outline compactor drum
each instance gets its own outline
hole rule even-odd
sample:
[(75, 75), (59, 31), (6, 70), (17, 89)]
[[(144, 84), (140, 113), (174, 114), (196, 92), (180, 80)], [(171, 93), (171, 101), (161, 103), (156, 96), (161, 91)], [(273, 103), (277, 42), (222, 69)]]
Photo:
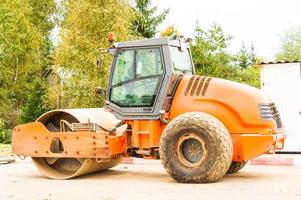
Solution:
[(285, 133), (276, 106), (263, 92), (255, 88), (234, 82), (216, 78), (195, 75), (190, 49), (188, 41), (183, 39), (158, 38), (115, 43), (111, 33), (109, 39), (112, 44), (108, 50), (114, 57), (107, 86), (104, 108), (55, 110), (45, 113), (34, 122), (17, 126), (13, 132), (13, 151), (16, 155), (32, 157), (33, 162), (45, 176), (55, 179), (67, 179), (86, 174), (107, 169), (115, 166), (121, 162), (123, 157), (134, 157), (152, 159), (161, 159), (163, 166), (173, 179), (179, 182), (192, 183), (205, 183), (218, 181), (227, 173), (235, 173), (245, 166), (248, 160), (265, 153), (274, 153), (276, 149), (283, 148)]
[[(117, 165), (121, 162), (123, 157), (118, 155), (114, 157), (102, 159), (98, 158), (90, 158), (76, 157), (76, 155), (73, 157), (32, 157), (33, 162), (38, 169), (45, 175), (50, 178), (57, 179), (67, 179), (85, 174), (108, 169)], [(56, 110), (48, 112), (39, 117), (36, 121), (42, 124), (49, 132), (49, 134), (53, 134), (58, 133), (65, 134), (64, 138), (72, 137), (73, 132), (71, 124), (77, 123), (86, 124), (98, 124), (105, 128), (113, 127), (120, 122), (109, 112), (105, 112), (101, 107), (96, 109), (74, 109)], [(38, 140), (51, 141), (49, 146), (48, 154), (52, 153), (57, 154), (69, 154), (68, 150), (64, 148), (63, 141), (55, 137), (44, 136), (42, 131), (41, 134), (34, 134), (33, 139)], [(125, 131), (125, 127), (120, 127), (118, 130), (119, 134)], [(77, 146), (76, 142), (74, 142), (73, 146)], [(30, 148), (35, 148), (35, 146)], [(80, 151), (78, 151), (79, 155)]]

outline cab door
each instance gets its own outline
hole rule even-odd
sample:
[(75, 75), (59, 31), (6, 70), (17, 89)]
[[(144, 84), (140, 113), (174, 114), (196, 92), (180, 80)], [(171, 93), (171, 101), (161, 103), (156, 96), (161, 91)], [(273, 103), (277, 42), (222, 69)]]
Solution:
[(109, 92), (107, 98), (111, 107), (120, 112), (123, 116), (130, 115), (136, 115), (140, 113), (144, 115), (147, 113), (152, 113), (154, 109), (159, 92), (161, 88), (165, 73), (164, 65), (162, 57), (162, 51), (160, 47), (153, 47), (149, 48), (125, 49), (117, 51), (117, 55), (115, 59), (111, 73), (109, 88)]

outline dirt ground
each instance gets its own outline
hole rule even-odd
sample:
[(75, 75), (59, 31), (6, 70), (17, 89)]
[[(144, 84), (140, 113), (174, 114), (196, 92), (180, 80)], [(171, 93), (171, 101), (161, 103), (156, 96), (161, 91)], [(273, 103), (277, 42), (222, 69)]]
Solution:
[(50, 200), (54, 199), (67, 200), (81, 199), (90, 200), (137, 199), (153, 199), (157, 200), (162, 199), (166, 200), (173, 199), (177, 199), (181, 200), (188, 199), (229, 199), (233, 200), (252, 199), (279, 199), (283, 200), (296, 199), (301, 199), (301, 166), (258, 166), (248, 165), (238, 173), (233, 175), (228, 175), (221, 181), (217, 183), (207, 184), (181, 184), (177, 183), (167, 175), (160, 163), (155, 161), (142, 162), (139, 164), (123, 164), (104, 172), (93, 174), (70, 180), (51, 180), (43, 177), (35, 168), (31, 162), (28, 160), (24, 162), (16, 162), (12, 164), (0, 165), (0, 199), (11, 200), (11, 199)]

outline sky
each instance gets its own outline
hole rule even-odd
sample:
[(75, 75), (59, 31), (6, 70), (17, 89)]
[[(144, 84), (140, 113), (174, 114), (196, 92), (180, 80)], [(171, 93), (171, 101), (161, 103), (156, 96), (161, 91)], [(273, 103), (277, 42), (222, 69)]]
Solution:
[(221, 25), (226, 33), (232, 35), (233, 37), (228, 51), (232, 53), (238, 52), (244, 42), (249, 49), (253, 42), (257, 55), (262, 56), (267, 61), (273, 61), (274, 55), (278, 52), (281, 47), (281, 35), (295, 27), (301, 26), (301, 0), (153, 0), (153, 4), (158, 6), (159, 11), (169, 8), (170, 12), (164, 22), (160, 25), (159, 30), (163, 30), (169, 25), (173, 25), (186, 37), (193, 37), (197, 19), (201, 27), (207, 28), (213, 23), (217, 23)]

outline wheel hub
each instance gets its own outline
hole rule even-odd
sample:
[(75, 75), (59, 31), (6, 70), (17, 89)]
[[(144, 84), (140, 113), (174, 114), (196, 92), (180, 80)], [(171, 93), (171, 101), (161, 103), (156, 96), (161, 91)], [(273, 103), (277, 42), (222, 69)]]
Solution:
[(182, 147), (182, 151), (185, 158), (192, 163), (194, 163), (198, 161), (202, 158), (203, 154), (202, 147), (201, 143), (198, 140), (191, 138), (184, 141)]
[(188, 167), (195, 167), (201, 165), (207, 157), (208, 151), (205, 143), (203, 139), (195, 134), (194, 133), (190, 133), (180, 137), (178, 142), (177, 145), (177, 154), (179, 161), (183, 164)]

